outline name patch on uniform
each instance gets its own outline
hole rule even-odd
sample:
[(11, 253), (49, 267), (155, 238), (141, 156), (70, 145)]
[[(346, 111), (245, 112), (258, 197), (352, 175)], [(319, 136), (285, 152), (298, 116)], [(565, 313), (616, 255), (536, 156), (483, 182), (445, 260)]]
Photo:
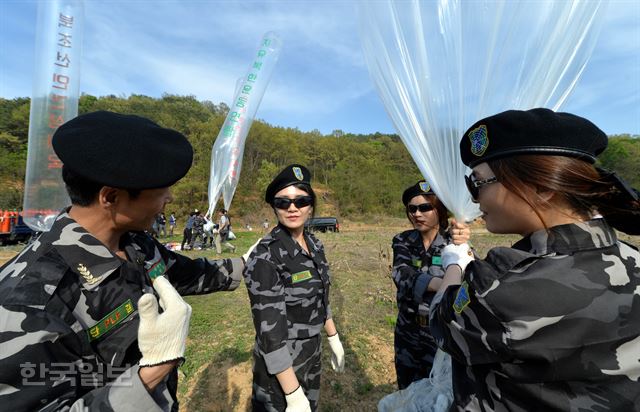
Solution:
[(468, 291), (468, 285), (466, 281), (461, 284), (459, 289), (454, 302), (453, 307), (456, 313), (460, 314), (463, 310), (470, 302)]
[(431, 264), (441, 266), (442, 264), (442, 260), (441, 256), (433, 256), (431, 260)]
[(293, 284), (308, 280), (312, 278), (312, 276), (309, 270), (305, 271), (292, 274), (292, 282)]
[(413, 266), (418, 267), (416, 268), (421, 268), (422, 266), (422, 261), (419, 259), (413, 259), (412, 262)]
[(159, 276), (161, 276), (165, 273), (166, 269), (166, 266), (162, 260), (159, 260), (151, 266), (147, 271), (147, 273), (149, 277), (152, 281)]
[(102, 319), (95, 325), (88, 330), (88, 336), (90, 342), (97, 339), (115, 327), (127, 318), (134, 312), (134, 308), (131, 299), (129, 299)]

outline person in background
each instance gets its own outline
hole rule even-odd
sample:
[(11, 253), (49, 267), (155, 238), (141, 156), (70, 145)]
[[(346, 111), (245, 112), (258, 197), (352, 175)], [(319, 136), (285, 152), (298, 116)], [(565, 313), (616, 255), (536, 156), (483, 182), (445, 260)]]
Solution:
[(261, 239), (247, 261), (244, 277), (249, 295), (256, 336), (253, 357), (254, 363), (253, 376), (252, 406), (254, 411), (277, 411), (298, 412), (317, 410), (320, 391), (321, 359), (321, 333), (323, 329), (327, 333), (332, 355), (331, 363), (334, 370), (344, 371), (344, 352), (329, 306), (330, 274), (322, 243), (310, 233), (304, 230), (304, 222), (313, 215), (315, 207), (315, 195), (310, 184), (310, 172), (303, 166), (294, 164), (287, 167), (275, 177), (266, 190), (265, 199), (273, 208), (279, 224)]
[(163, 236), (161, 237), (166, 237), (166, 218), (163, 212), (157, 215), (157, 235), (158, 237)]
[(222, 246), (228, 248), (231, 252), (235, 252), (236, 247), (229, 242), (229, 233), (231, 229), (231, 223), (227, 213), (227, 209), (220, 209), (219, 214), (218, 234), (215, 238), (216, 251), (219, 255), (222, 251)]
[(406, 215), (414, 229), (399, 233), (392, 239), (393, 257), (392, 277), (397, 289), (398, 315), (394, 333), (395, 367), (399, 389), (404, 389), (413, 382), (428, 377), (433, 364), (437, 346), (430, 332), (428, 320), (430, 303), (442, 280), (444, 273), (441, 260), (442, 249), (449, 243), (462, 244), (469, 240), (470, 231), (468, 227), (448, 229), (448, 211), (426, 181), (420, 181), (404, 190), (402, 197)]
[(206, 248), (206, 240), (203, 227), (206, 222), (202, 212), (196, 210), (196, 213), (194, 217), (192, 232), (192, 237), (190, 243), (190, 247), (192, 250), (195, 246), (195, 242), (200, 238), (200, 244), (202, 249)]
[(183, 230), (183, 239), (181, 245), (181, 250), (185, 250), (185, 244), (191, 250), (191, 244), (193, 228), (195, 217), (196, 212), (191, 212), (188, 217)]
[[(79, 116), (60, 126), (53, 135), (52, 146), (63, 164), (62, 177), (72, 204), (59, 214), (51, 228), (0, 269), (0, 403), (13, 411), (48, 410), (116, 410), (145, 411), (178, 410), (177, 391), (178, 380), (177, 367), (183, 362), (191, 309), (180, 296), (235, 290), (239, 286), (244, 265), (242, 258), (216, 260), (188, 258), (170, 251), (146, 232), (172, 198), (170, 187), (187, 173), (192, 164), (193, 150), (185, 136), (140, 117), (101, 111)], [(158, 296), (163, 310), (159, 314)]]
[(176, 220), (174, 212), (172, 212), (169, 217), (168, 222), (169, 220), (169, 236), (171, 236), (171, 238), (174, 234), (174, 230), (176, 227)]
[(521, 239), (511, 246), (491, 249), (484, 260), (474, 260), (466, 244), (446, 246), (442, 258), (446, 273), (430, 310), (431, 331), (439, 346), (452, 356), (454, 404), (452, 409), (462, 411), (501, 410), (570, 411), (635, 411), (640, 406), (640, 253), (637, 248), (618, 239), (615, 229), (633, 235), (640, 234), (640, 199), (638, 191), (630, 187), (614, 173), (595, 167), (596, 156), (607, 148), (608, 136), (586, 118), (539, 108), (526, 111), (511, 110), (477, 121), (464, 135), (460, 143), (462, 161), (472, 169), (467, 185), (473, 199), (478, 202), (489, 232), (521, 235)]

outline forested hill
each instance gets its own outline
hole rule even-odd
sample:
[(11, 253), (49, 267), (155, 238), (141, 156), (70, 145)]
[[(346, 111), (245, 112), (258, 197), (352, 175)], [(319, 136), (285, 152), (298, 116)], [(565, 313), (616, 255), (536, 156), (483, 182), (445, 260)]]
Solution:
[[(268, 212), (263, 200), (264, 190), (274, 175), (284, 166), (294, 162), (306, 165), (313, 173), (313, 182), (319, 196), (319, 214), (329, 214), (359, 220), (366, 217), (387, 215), (402, 216), (401, 194), (404, 188), (421, 178), (420, 172), (397, 135), (355, 135), (336, 130), (331, 135), (322, 135), (319, 131), (303, 132), (295, 128), (281, 128), (256, 119), (252, 125), (246, 144), (240, 180), (232, 206), (231, 215), (244, 218), (248, 221), (259, 222)], [(127, 98), (113, 96), (99, 97), (85, 95), (80, 98), (79, 109), (80, 114), (98, 110), (107, 110), (147, 117), (164, 126), (179, 130), (187, 136), (195, 149), (194, 164), (188, 175), (174, 187), (174, 203), (167, 211), (176, 211), (180, 217), (193, 208), (206, 209), (211, 149), (229, 108), (223, 103), (216, 105), (207, 101), (201, 102), (190, 96), (165, 95), (161, 98), (133, 95)], [(18, 98), (10, 100), (0, 98), (0, 209), (19, 208), (21, 204), (26, 157), (29, 113), (29, 98)], [(610, 136), (610, 144), (601, 161), (603, 167), (615, 169), (636, 187), (640, 187), (640, 140), (635, 136)]]

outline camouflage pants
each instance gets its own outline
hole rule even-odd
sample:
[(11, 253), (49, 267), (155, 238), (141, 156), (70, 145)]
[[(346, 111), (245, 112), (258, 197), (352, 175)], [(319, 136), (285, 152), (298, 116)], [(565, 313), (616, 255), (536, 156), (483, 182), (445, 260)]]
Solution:
[[(321, 361), (321, 334), (305, 339), (288, 340), (287, 344), (293, 360), (293, 369), (310, 403), (312, 412), (317, 410), (320, 391)], [(254, 358), (253, 378), (252, 411), (266, 411), (270, 412), (285, 411), (287, 405), (284, 393), (275, 375), (268, 374), (263, 358), (254, 346), (253, 360)]]
[(437, 346), (430, 332), (428, 325), (421, 326), (417, 322), (414, 314), (410, 314), (403, 312), (399, 312), (396, 325), (394, 337), (395, 357), (395, 365), (399, 390), (405, 388), (415, 381), (428, 377), (433, 365), (434, 357), (437, 350)]

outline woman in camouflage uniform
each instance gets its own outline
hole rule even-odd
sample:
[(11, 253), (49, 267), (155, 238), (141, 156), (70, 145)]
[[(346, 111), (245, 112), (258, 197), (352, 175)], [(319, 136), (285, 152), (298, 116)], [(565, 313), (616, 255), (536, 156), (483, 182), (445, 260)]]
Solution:
[(342, 371), (344, 367), (344, 353), (329, 307), (330, 274), (322, 243), (311, 234), (304, 230), (304, 223), (313, 213), (315, 206), (315, 195), (310, 185), (310, 173), (303, 165), (289, 165), (268, 186), (265, 199), (274, 209), (279, 224), (260, 241), (248, 259), (244, 276), (249, 294), (256, 335), (254, 355), (252, 406), (254, 411), (278, 411), (299, 412), (317, 410), (319, 397), (321, 364), (321, 330), (325, 329), (332, 352), (332, 365), (335, 370)]
[(453, 236), (447, 232), (448, 221), (447, 216), (449, 212), (424, 180), (404, 190), (402, 200), (406, 210), (406, 214), (414, 229), (397, 234), (393, 239), (392, 244), (394, 254), (392, 276), (397, 288), (398, 315), (394, 337), (396, 375), (399, 389), (404, 389), (414, 381), (428, 377), (432, 366), (437, 347), (429, 331), (428, 318), (429, 305), (439, 286), (444, 272), (441, 265), (441, 252), (445, 245), (453, 241), (458, 245), (469, 240), (469, 228), (454, 232)]
[(526, 111), (507, 111), (479, 121), (466, 132), (460, 144), (462, 161), (474, 170), (466, 181), (473, 198), (479, 203), (488, 231), (495, 233), (514, 233), (524, 237), (510, 248), (500, 247), (492, 249), (484, 260), (473, 260), (466, 245), (444, 247), (442, 259), (447, 272), (431, 307), (430, 326), (437, 343), (453, 358), (454, 411), (640, 411), (640, 253), (636, 247), (619, 240), (613, 228), (634, 235), (640, 234), (640, 208), (639, 193), (614, 174), (594, 167), (595, 157), (607, 147), (607, 135), (586, 119), (566, 113), (556, 113), (546, 108)]

